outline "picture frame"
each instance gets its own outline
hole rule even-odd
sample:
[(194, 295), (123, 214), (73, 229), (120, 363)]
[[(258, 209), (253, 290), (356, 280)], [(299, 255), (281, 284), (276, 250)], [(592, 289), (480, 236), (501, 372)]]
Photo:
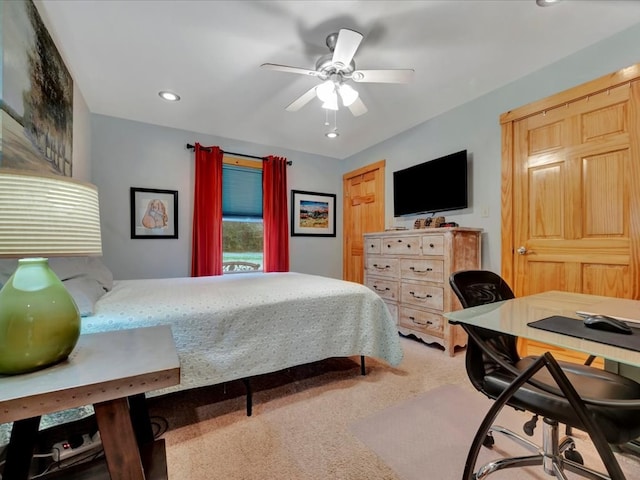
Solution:
[(295, 190), (291, 190), (291, 236), (336, 237), (336, 195), (332, 194)]
[(130, 191), (131, 239), (178, 239), (178, 190), (167, 190), (131, 187)]

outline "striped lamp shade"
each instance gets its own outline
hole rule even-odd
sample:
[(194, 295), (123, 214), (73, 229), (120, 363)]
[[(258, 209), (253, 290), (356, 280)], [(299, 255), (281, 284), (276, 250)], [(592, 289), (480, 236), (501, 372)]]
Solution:
[(93, 185), (62, 176), (38, 176), (15, 170), (0, 169), (0, 257), (67, 256), (98, 256), (102, 253), (98, 193), (97, 188)]

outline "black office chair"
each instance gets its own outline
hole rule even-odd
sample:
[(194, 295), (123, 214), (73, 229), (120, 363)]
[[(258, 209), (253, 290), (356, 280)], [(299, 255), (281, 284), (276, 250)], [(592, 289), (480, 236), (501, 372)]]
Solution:
[[(609, 444), (620, 445), (640, 436), (640, 384), (625, 377), (584, 365), (556, 361), (547, 351), (543, 356), (519, 358), (516, 347), (517, 337), (488, 329), (460, 323), (468, 335), (466, 367), (469, 378), (476, 389), (495, 401), (479, 429), (469, 452), (463, 478), (467, 480), (484, 478), (495, 471), (514, 467), (542, 465), (548, 475), (564, 480), (565, 469), (585, 478), (623, 480), (624, 476)], [(512, 290), (500, 276), (492, 272), (480, 270), (468, 270), (453, 273), (448, 281), (464, 308), (487, 304), (514, 298)], [(539, 446), (514, 433), (492, 423), (505, 404), (543, 418), (543, 447)], [(570, 437), (559, 438), (558, 423), (586, 431), (590, 436), (607, 469), (608, 476), (584, 466), (580, 455), (574, 450), (575, 444)], [(474, 473), (476, 460), (482, 445), (491, 447), (494, 433), (504, 434), (533, 453), (529, 456), (500, 459), (484, 465)]]

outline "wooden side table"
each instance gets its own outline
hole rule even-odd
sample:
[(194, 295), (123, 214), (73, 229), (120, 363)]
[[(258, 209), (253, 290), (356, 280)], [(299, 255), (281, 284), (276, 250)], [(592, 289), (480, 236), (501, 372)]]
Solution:
[[(89, 404), (93, 405), (111, 480), (141, 480), (167, 478), (164, 441), (153, 442), (144, 397), (145, 392), (175, 385), (180, 382), (180, 366), (170, 326), (152, 327), (81, 335), (76, 348), (67, 360), (54, 366), (32, 373), (15, 376), (0, 376), (0, 423), (14, 422), (3, 477), (14, 480), (26, 480), (42, 414), (74, 408)], [(148, 455), (141, 455), (141, 447), (147, 447)], [(76, 476), (72, 478), (96, 478), (92, 477)]]

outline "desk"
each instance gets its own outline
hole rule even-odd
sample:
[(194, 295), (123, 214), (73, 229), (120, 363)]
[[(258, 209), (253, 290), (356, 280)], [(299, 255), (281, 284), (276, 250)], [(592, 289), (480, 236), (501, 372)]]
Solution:
[[(5, 477), (17, 480), (26, 479), (40, 420), (42, 414), (74, 408), (89, 404), (93, 404), (111, 480), (145, 480), (145, 470), (139, 447), (141, 438), (136, 436), (132, 422), (140, 421), (132, 413), (136, 405), (140, 411), (140, 398), (144, 402), (144, 392), (178, 384), (180, 380), (179, 362), (169, 326), (154, 327), (81, 335), (75, 349), (66, 361), (36, 372), (14, 376), (0, 376), (0, 423), (14, 422), (5, 469)], [(148, 469), (163, 470), (166, 479), (166, 463), (163, 441), (160, 455), (156, 451), (149, 454), (155, 462), (160, 457), (165, 467), (148, 466)], [(164, 478), (162, 474), (153, 478)]]
[[(594, 355), (613, 361), (633, 366), (640, 367), (640, 353), (618, 347), (529, 327), (527, 323), (554, 315), (558, 315), (576, 318), (576, 321), (583, 321), (574, 312), (592, 310), (593, 306), (606, 300), (611, 300), (611, 297), (556, 291), (551, 291), (542, 293), (446, 313), (443, 315), (452, 323), (466, 323), (500, 332)], [(640, 313), (640, 301), (638, 301), (638, 310)]]

